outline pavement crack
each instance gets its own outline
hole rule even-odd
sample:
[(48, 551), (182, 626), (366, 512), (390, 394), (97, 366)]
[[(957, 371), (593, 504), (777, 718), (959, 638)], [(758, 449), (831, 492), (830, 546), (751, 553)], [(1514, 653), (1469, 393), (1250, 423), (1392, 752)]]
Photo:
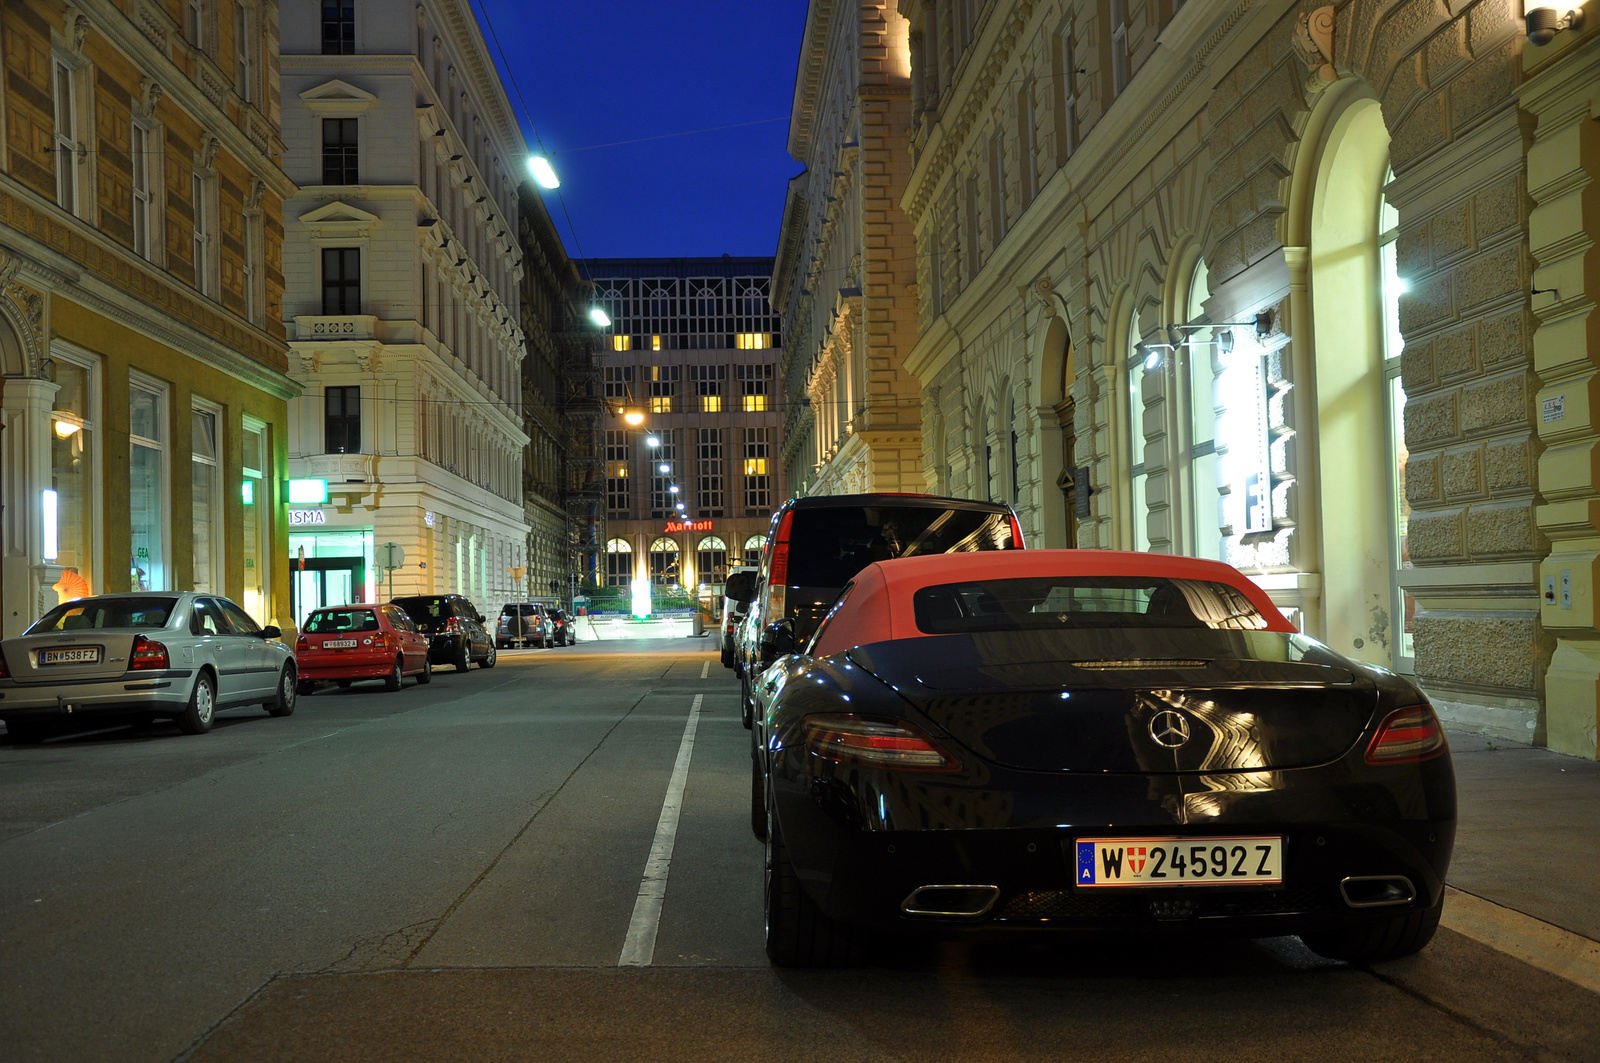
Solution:
[(1425, 992), (1398, 977), (1383, 973), (1369, 966), (1361, 966), (1360, 969), (1422, 1004), (1433, 1009), (1520, 1057), (1531, 1060), (1542, 1060), (1548, 1058), (1538, 1047), (1517, 1040), (1500, 1031), (1486, 1025), (1460, 1010), (1430, 996)]
[[(553, 790), (548, 792), (529, 817), (486, 866), (431, 925), (399, 963), (398, 969), (407, 969), (437, 932), (488, 877), (503, 859), (528, 831), (551, 803), (604, 745), (612, 735), (654, 691), (650, 689), (644, 692), (613, 724)], [(428, 924), (414, 924), (421, 927)]]

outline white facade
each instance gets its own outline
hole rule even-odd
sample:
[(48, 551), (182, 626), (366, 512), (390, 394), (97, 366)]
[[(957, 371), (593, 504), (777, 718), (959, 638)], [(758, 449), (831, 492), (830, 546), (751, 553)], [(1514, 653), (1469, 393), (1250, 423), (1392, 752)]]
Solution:
[[(290, 559), (300, 615), (314, 600), (371, 599), (409, 593), (462, 593), (487, 614), (519, 596), (508, 569), (527, 565), (528, 528), (523, 513), (522, 331), (519, 326), (519, 283), (523, 267), (515, 225), (526, 147), (468, 3), (441, 0), (407, 3), (364, 0), (353, 7), (353, 26), (328, 19), (320, 0), (293, 0), (283, 5), (282, 95), (288, 172), (301, 189), (285, 206), (284, 319), (292, 345), (290, 373), (306, 387), (290, 405), (289, 476), (328, 480), (327, 504), (291, 507)], [(392, 541), (404, 552), (400, 567), (386, 568), (381, 545)], [(340, 38), (347, 54), (323, 54)]]

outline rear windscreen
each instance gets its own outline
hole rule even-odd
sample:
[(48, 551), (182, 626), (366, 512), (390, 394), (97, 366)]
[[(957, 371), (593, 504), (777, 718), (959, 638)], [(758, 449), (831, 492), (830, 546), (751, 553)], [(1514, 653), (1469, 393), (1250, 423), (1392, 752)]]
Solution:
[(307, 633), (320, 634), (346, 632), (379, 631), (380, 625), (377, 616), (370, 610), (336, 609), (315, 613), (307, 619), (305, 629)]
[(931, 506), (794, 509), (790, 540), (787, 584), (808, 587), (841, 587), (869, 564), (877, 561), (923, 555), (1013, 548), (1010, 521), (1007, 513), (965, 509), (943, 509)]
[(81, 599), (58, 606), (48, 612), (28, 629), (27, 634), (38, 634), (87, 629), (159, 629), (165, 626), (177, 601), (173, 597), (142, 597), (98, 601)]
[(1218, 582), (1150, 577), (1029, 577), (937, 585), (920, 589), (912, 595), (916, 628), (927, 634), (1078, 628), (1181, 628), (1263, 630), (1269, 624), (1240, 589)]
[(420, 622), (450, 616), (449, 599), (442, 597), (433, 597), (429, 598), (412, 598), (396, 599), (393, 603), (404, 609), (415, 621)]

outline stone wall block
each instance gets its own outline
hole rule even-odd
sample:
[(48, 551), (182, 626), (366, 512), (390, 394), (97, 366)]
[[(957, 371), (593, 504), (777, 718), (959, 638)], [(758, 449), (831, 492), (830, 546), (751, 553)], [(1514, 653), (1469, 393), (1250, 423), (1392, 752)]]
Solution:
[(1520, 225), (1523, 221), (1521, 206), (1522, 191), (1520, 177), (1512, 175), (1494, 185), (1479, 191), (1474, 197), (1473, 216), (1476, 238), (1480, 241)]
[(1530, 396), (1533, 382), (1526, 373), (1518, 373), (1512, 376), (1497, 378), (1462, 388), (1461, 396), (1461, 430), (1468, 434), (1498, 427), (1530, 424), (1532, 416)]
[(1519, 438), (1493, 441), (1486, 446), (1484, 458), (1484, 471), (1487, 490), (1492, 494), (1499, 494), (1525, 490), (1531, 487), (1533, 482), (1533, 450), (1530, 437), (1524, 436)]
[(1474, 333), (1471, 327), (1453, 330), (1435, 337), (1431, 344), (1434, 355), (1434, 368), (1442, 380), (1473, 372), (1476, 368)]
[(1483, 55), (1451, 82), (1447, 90), (1452, 130), (1458, 134), (1490, 110), (1511, 101), (1516, 88), (1516, 71), (1521, 64), (1515, 41), (1507, 41)]
[(1476, 258), (1462, 265), (1456, 272), (1456, 292), (1459, 306), (1463, 311), (1491, 300), (1522, 291), (1524, 286), (1520, 245), (1513, 245), (1496, 252)]
[(1425, 84), (1421, 56), (1398, 63), (1381, 102), (1384, 115), (1396, 117), (1403, 116), (1414, 101), (1425, 95)]
[(1404, 473), (1405, 499), (1413, 506), (1421, 506), (1442, 501), (1439, 472), (1439, 454), (1420, 455), (1413, 453), (1408, 455)]
[(1529, 346), (1526, 314), (1520, 307), (1509, 312), (1480, 320), (1478, 324), (1478, 348), (1481, 361), (1487, 366), (1516, 363), (1526, 365), (1529, 361)]
[(1407, 544), (1410, 555), (1414, 561), (1443, 561), (1464, 559), (1462, 524), (1462, 511), (1458, 509), (1413, 511), (1408, 525)]
[(1406, 164), (1426, 152), (1443, 144), (1447, 138), (1447, 126), (1442, 95), (1435, 95), (1419, 104), (1392, 132), (1390, 150), (1391, 164), (1402, 170)]
[(1376, 68), (1383, 69), (1411, 51), (1441, 20), (1443, 6), (1435, 0), (1407, 0), (1392, 10), (1376, 30), (1371, 54)]
[(1397, 268), (1401, 276), (1412, 277), (1431, 268), (1433, 264), (1430, 252), (1426, 225), (1417, 225), (1408, 228), (1403, 225), (1397, 239)]
[(1463, 202), (1452, 206), (1435, 215), (1428, 224), (1432, 246), (1434, 261), (1441, 263), (1467, 249), (1471, 246), (1470, 236), (1469, 203)]
[(1442, 84), (1457, 67), (1472, 59), (1467, 44), (1467, 27), (1464, 20), (1457, 19), (1449, 23), (1429, 40), (1425, 47), (1426, 75), (1429, 83), (1436, 86)]
[(1481, 496), (1483, 492), (1481, 466), (1481, 445), (1444, 452), (1441, 457), (1440, 464), (1441, 481), (1445, 497), (1451, 501), (1459, 501), (1469, 498)]
[(1241, 252), (1247, 264), (1259, 261), (1281, 246), (1278, 236), (1276, 224), (1278, 213), (1271, 213), (1257, 217), (1240, 232)]
[(1465, 523), (1467, 551), (1472, 558), (1490, 558), (1514, 556), (1536, 556), (1541, 538), (1536, 525), (1533, 499), (1529, 498), (1509, 502), (1473, 506), (1466, 512)]
[(1497, 41), (1520, 32), (1522, 8), (1521, 0), (1482, 0), (1467, 12), (1469, 46), (1474, 54), (1484, 54)]
[(1458, 393), (1452, 390), (1420, 398), (1409, 399), (1405, 409), (1405, 432), (1408, 449), (1415, 450), (1457, 438), (1459, 434), (1457, 403)]
[(1404, 346), (1402, 353), (1402, 382), (1408, 396), (1416, 396), (1433, 387), (1436, 382), (1436, 372), (1434, 362), (1433, 343)]
[(1440, 273), (1416, 283), (1409, 292), (1401, 296), (1399, 303), (1400, 326), (1403, 335), (1412, 335), (1435, 327), (1449, 319), (1453, 315), (1452, 298), (1452, 278), (1450, 273)]
[(1537, 617), (1467, 615), (1447, 613), (1423, 614), (1415, 618), (1414, 631), (1418, 680), (1529, 690), (1535, 690), (1539, 660)]

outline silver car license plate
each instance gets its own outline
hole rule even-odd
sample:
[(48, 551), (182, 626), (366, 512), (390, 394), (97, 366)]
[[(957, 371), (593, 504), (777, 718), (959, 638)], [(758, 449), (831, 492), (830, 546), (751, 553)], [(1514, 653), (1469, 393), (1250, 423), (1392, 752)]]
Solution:
[(39, 665), (47, 665), (78, 663), (98, 663), (101, 658), (102, 647), (97, 646), (87, 647), (48, 649), (41, 650), (39, 654)]

